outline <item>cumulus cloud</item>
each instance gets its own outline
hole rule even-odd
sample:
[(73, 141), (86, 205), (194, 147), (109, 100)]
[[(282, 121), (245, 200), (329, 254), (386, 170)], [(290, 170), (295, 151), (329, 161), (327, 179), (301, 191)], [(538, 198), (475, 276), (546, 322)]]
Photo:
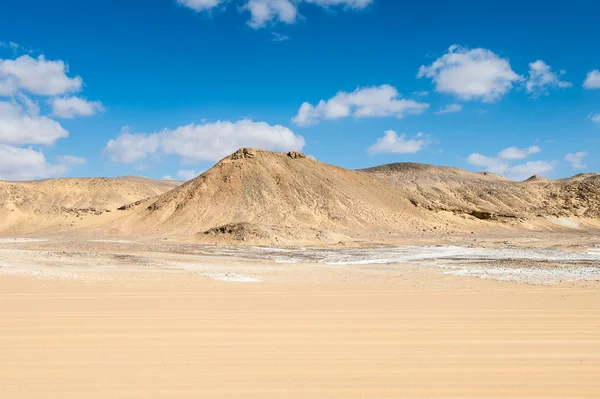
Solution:
[(585, 80), (583, 84), (583, 87), (587, 89), (600, 89), (600, 70), (591, 70), (587, 75)]
[(481, 166), (487, 168), (487, 171), (494, 173), (503, 174), (507, 169), (509, 164), (496, 157), (491, 157), (483, 155), (479, 153), (473, 153), (468, 156), (467, 162), (472, 165)]
[(454, 113), (459, 112), (462, 110), (463, 106), (460, 104), (448, 104), (448, 105), (434, 113), (437, 115), (449, 113)]
[(479, 153), (470, 154), (467, 159), (468, 164), (484, 167), (490, 172), (504, 175), (509, 178), (516, 180), (522, 180), (534, 175), (543, 175), (553, 170), (556, 164), (555, 162), (541, 161), (530, 161), (519, 164), (512, 164), (513, 161), (523, 159), (533, 154), (541, 152), (539, 147), (533, 146), (526, 149), (520, 149), (516, 147), (509, 147), (501, 151), (495, 157), (486, 156)]
[(0, 101), (0, 144), (20, 145), (27, 144), (33, 144), (50, 145), (54, 144), (56, 140), (67, 137), (68, 133), (59, 123), (45, 116), (39, 115), (39, 107), (26, 97), (22, 97), (22, 101), (25, 106), (15, 101)]
[(428, 138), (422, 133), (418, 133), (415, 138), (409, 140), (405, 134), (399, 135), (393, 130), (387, 130), (384, 134), (384, 136), (378, 139), (367, 151), (372, 155), (382, 153), (416, 153), (428, 144), (429, 142)]
[[(254, 29), (262, 28), (270, 24), (280, 22), (290, 24), (295, 23), (299, 15), (298, 6), (301, 3), (313, 4), (325, 8), (329, 8), (340, 6), (348, 10), (360, 10), (365, 8), (374, 2), (374, 0), (246, 0), (239, 9), (250, 13), (250, 19), (247, 24)], [(223, 4), (229, 3), (229, 0), (177, 0), (178, 3), (198, 12), (204, 12), (209, 11)]]
[(198, 12), (207, 11), (218, 6), (228, 0), (177, 0), (177, 3), (190, 8)]
[(559, 76), (563, 74), (552, 71), (551, 67), (541, 60), (538, 60), (529, 64), (529, 77), (525, 86), (528, 93), (535, 97), (542, 95), (548, 95), (550, 88), (568, 88), (573, 86), (573, 84), (569, 82), (560, 80)]
[(428, 66), (424, 65), (419, 68), (418, 78), (430, 77), (435, 85), (436, 91), (451, 94), (461, 99), (468, 100), (482, 100), (488, 102), (496, 101), (510, 91), (515, 83), (522, 81), (523, 77), (515, 73), (511, 68), (508, 60), (500, 57), (491, 51), (483, 48), (470, 49), (453, 44), (446, 53)]
[(592, 120), (592, 122), (599, 124), (600, 124), (600, 114), (596, 113), (590, 113), (588, 116), (588, 118)]
[(577, 169), (583, 169), (587, 166), (583, 163), (583, 159), (588, 155), (586, 152), (577, 152), (575, 153), (570, 153), (565, 156), (565, 161), (571, 164), (572, 168)]
[(104, 108), (103, 104), (98, 101), (88, 101), (84, 98), (74, 97), (55, 98), (51, 100), (52, 111), (55, 116), (66, 118), (73, 118), (77, 116), (91, 116), (99, 112), (103, 112)]
[(49, 163), (46, 159), (44, 154), (31, 148), (20, 148), (8, 145), (0, 144), (0, 180), (29, 180), (43, 178), (55, 177), (63, 175), (70, 169), (75, 166), (85, 163), (86, 159), (72, 156), (63, 156), (58, 158), (56, 163)]
[(541, 161), (529, 161), (522, 164), (511, 166), (508, 170), (508, 176), (516, 180), (523, 180), (528, 178), (534, 175), (543, 175), (548, 173), (552, 171), (556, 164), (555, 162)]
[(125, 127), (117, 138), (109, 140), (105, 147), (105, 152), (113, 162), (130, 164), (135, 163), (145, 158), (149, 155), (157, 152), (161, 144), (159, 134), (131, 133), (129, 128)]
[(429, 106), (428, 104), (401, 98), (397, 89), (389, 85), (358, 88), (353, 93), (339, 92), (328, 100), (322, 100), (315, 106), (307, 102), (303, 103), (297, 114), (292, 120), (296, 125), (305, 126), (315, 124), (324, 119), (338, 119), (353, 116), (358, 118), (369, 117), (386, 117), (391, 116), (402, 118), (409, 114), (419, 114), (425, 111)]
[(293, 24), (296, 20), (298, 13), (296, 5), (289, 0), (250, 0), (244, 5), (243, 9), (250, 12), (251, 17), (247, 24), (254, 29), (262, 28), (269, 23), (275, 21), (283, 22), (289, 24)]
[(541, 152), (541, 148), (537, 146), (531, 146), (527, 148), (523, 149), (516, 147), (512, 146), (507, 148), (503, 150), (498, 153), (497, 157), (504, 160), (518, 160), (526, 158), (530, 155), (535, 154)]
[(14, 59), (0, 59), (0, 95), (5, 96), (11, 96), (21, 91), (33, 94), (47, 96), (54, 96), (81, 90), (82, 84), (82, 79), (78, 76), (71, 78), (67, 76), (69, 69), (67, 65), (61, 60), (55, 61), (47, 61), (42, 54), (37, 59), (33, 58), (28, 55), (24, 55)]
[(179, 127), (173, 130), (166, 129), (157, 133), (134, 133), (124, 132), (118, 137), (109, 141), (104, 150), (113, 162), (135, 163), (153, 154), (175, 155), (181, 158), (182, 163), (193, 163), (201, 161), (217, 161), (243, 147), (254, 147), (267, 150), (282, 151), (299, 151), (305, 146), (304, 138), (295, 134), (289, 129), (280, 125), (270, 125), (264, 122), (255, 122), (246, 119), (235, 122), (219, 121), (214, 123), (194, 124)]

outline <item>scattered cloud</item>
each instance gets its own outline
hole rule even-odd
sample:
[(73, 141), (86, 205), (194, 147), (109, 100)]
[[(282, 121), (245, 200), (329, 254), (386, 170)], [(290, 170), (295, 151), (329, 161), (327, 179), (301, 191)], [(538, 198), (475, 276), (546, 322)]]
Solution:
[(590, 113), (588, 116), (588, 118), (592, 120), (592, 122), (599, 124), (600, 124), (600, 114), (596, 113)]
[(73, 167), (85, 163), (86, 159), (72, 156), (63, 156), (58, 158), (56, 163), (49, 163), (46, 159), (44, 154), (31, 148), (21, 148), (8, 145), (0, 144), (0, 180), (29, 180), (42, 178), (57, 177), (65, 174)]
[(418, 133), (415, 138), (410, 139), (409, 140), (405, 134), (399, 135), (393, 130), (387, 130), (384, 134), (384, 136), (378, 139), (367, 151), (372, 155), (382, 153), (415, 153), (425, 147), (429, 142), (428, 138), (422, 133)]
[(251, 16), (248, 25), (255, 29), (263, 28), (268, 24), (272, 22), (281, 22), (289, 24), (295, 23), (298, 13), (296, 5), (289, 0), (249, 0), (243, 7), (243, 9), (249, 11)]
[[(298, 5), (302, 3), (311, 4), (327, 9), (339, 6), (346, 10), (360, 10), (365, 8), (374, 2), (374, 0), (245, 0), (239, 10), (250, 13), (250, 20), (247, 22), (250, 27), (257, 29), (279, 22), (289, 24), (295, 23), (299, 16)], [(176, 0), (178, 4), (185, 6), (197, 12), (207, 12), (219, 6), (230, 2), (230, 0)]]
[(88, 101), (82, 97), (72, 97), (62, 97), (64, 98), (56, 97), (51, 100), (52, 111), (54, 115), (63, 118), (73, 118), (77, 116), (91, 116), (99, 112), (104, 112), (104, 107), (102, 103), (98, 101)]
[(516, 180), (523, 180), (535, 175), (542, 175), (546, 174), (550, 172), (555, 168), (556, 162), (541, 161), (529, 161), (522, 164), (516, 165), (509, 167), (508, 171), (507, 176)]
[(518, 148), (513, 146), (514, 147), (509, 147), (505, 149), (498, 153), (497, 157), (504, 160), (517, 160), (524, 159), (531, 155), (541, 152), (541, 148), (537, 146), (531, 146), (527, 148), (523, 149)]
[(560, 79), (561, 72), (557, 73), (551, 70), (551, 67), (541, 60), (538, 60), (529, 64), (529, 78), (525, 84), (526, 90), (529, 93), (534, 97), (537, 97), (541, 95), (549, 95), (549, 88), (569, 88), (573, 86), (572, 82), (562, 81)]
[(429, 91), (423, 90), (419, 91), (414, 91), (412, 94), (416, 96), (423, 97), (427, 96), (429, 95)]
[(68, 132), (58, 122), (39, 114), (39, 109), (36, 104), (24, 96), (21, 101), (24, 105), (16, 101), (0, 101), (0, 144), (19, 145), (28, 144), (53, 145), (58, 139), (68, 137)]
[(402, 118), (409, 114), (420, 114), (428, 108), (429, 104), (401, 98), (399, 93), (393, 86), (387, 85), (358, 88), (353, 93), (339, 92), (329, 100), (322, 100), (315, 106), (307, 102), (303, 103), (297, 114), (292, 120), (296, 125), (303, 126), (315, 124), (324, 119), (338, 119), (353, 116), (357, 118), (372, 117), (392, 117)]
[(600, 89), (600, 70), (591, 70), (587, 75), (585, 80), (582, 86), (586, 89)]
[(42, 54), (36, 59), (26, 54), (15, 59), (0, 59), (0, 96), (12, 96), (20, 92), (27, 92), (31, 94), (46, 96), (53, 96), (60, 95), (81, 90), (83, 82), (79, 75), (73, 78), (66, 76), (69, 70), (68, 66), (62, 60), (54, 61), (47, 61)]
[(420, 78), (426, 77), (431, 78), (435, 86), (436, 91), (451, 94), (462, 100), (482, 100), (486, 102), (492, 102), (498, 100), (510, 91), (515, 83), (522, 81), (524, 78), (513, 71), (508, 60), (500, 57), (491, 51), (483, 48), (470, 49), (453, 44), (446, 53), (428, 66), (421, 66), (417, 75)]
[(456, 113), (461, 111), (463, 107), (461, 104), (459, 104), (453, 103), (455, 104), (450, 104), (434, 113), (435, 114), (437, 115), (449, 113)]
[(172, 176), (170, 175), (165, 175), (160, 179), (163, 180), (174, 180)]
[(305, 2), (315, 4), (325, 8), (336, 6), (342, 6), (346, 8), (351, 9), (359, 10), (365, 8), (374, 2), (374, 0), (304, 0)]
[(0, 96), (8, 99), (0, 101), (0, 179), (23, 180), (61, 176), (71, 168), (84, 163), (85, 159), (73, 156), (59, 156), (53, 163), (46, 160), (45, 154), (38, 149), (30, 147), (19, 147), (24, 145), (45, 146), (53, 146), (59, 139), (68, 137), (69, 133), (55, 120), (41, 113), (39, 102), (44, 97), (54, 97), (41, 102), (51, 106), (55, 115), (67, 118), (83, 115), (90, 115), (103, 109), (101, 102), (92, 102), (76, 97), (67, 97), (68, 93), (77, 92), (82, 89), (83, 81), (79, 76), (69, 77), (69, 66), (61, 60), (48, 60), (42, 55), (36, 58), (26, 55), (17, 57), (16, 53), (26, 49), (13, 42), (0, 44), (0, 47), (12, 48), (14, 59), (0, 59)]
[(583, 160), (588, 154), (585, 152), (577, 152), (575, 153), (570, 153), (565, 156), (564, 160), (567, 162), (571, 164), (572, 168), (577, 169), (583, 169), (587, 167), (584, 163), (583, 165)]
[(177, 3), (192, 9), (198, 12), (207, 11), (217, 7), (222, 4), (228, 0), (177, 0)]
[(159, 149), (161, 144), (159, 134), (130, 133), (131, 129), (129, 127), (125, 127), (121, 130), (121, 134), (115, 139), (109, 140), (104, 149), (105, 152), (113, 162), (131, 164), (138, 162), (150, 155), (156, 153)]
[(479, 153), (471, 153), (467, 158), (467, 162), (472, 165), (486, 167), (489, 172), (495, 173), (502, 174), (506, 171), (508, 167), (508, 163), (496, 157), (491, 157), (483, 155)]
[(470, 154), (467, 159), (468, 164), (484, 167), (490, 172), (500, 174), (515, 180), (522, 180), (534, 175), (543, 175), (553, 170), (557, 162), (539, 161), (530, 161), (519, 164), (513, 164), (513, 161), (521, 160), (531, 155), (541, 152), (541, 148), (533, 146), (526, 149), (520, 149), (516, 147), (509, 147), (501, 151), (495, 157), (486, 156), (479, 153)]
[(126, 130), (118, 137), (109, 141), (105, 148), (105, 152), (113, 162), (134, 163), (140, 161), (150, 155), (175, 155), (181, 158), (182, 163), (193, 163), (201, 161), (217, 161), (243, 147), (253, 147), (276, 151), (284, 151), (301, 150), (305, 144), (304, 138), (295, 134), (289, 129), (280, 125), (270, 125), (264, 122), (255, 122), (245, 119), (234, 122), (226, 121), (219, 121), (214, 123), (192, 124), (179, 127), (173, 130), (166, 129), (157, 133), (131, 133)]
[(11, 42), (0, 42), (0, 48), (8, 48), (15, 52), (22, 50), (24, 50), (24, 48), (18, 44), (14, 42), (10, 41)]
[(272, 34), (272, 41), (276, 42), (280, 42), (285, 41), (289, 39), (289, 36), (275, 32), (271, 32)]

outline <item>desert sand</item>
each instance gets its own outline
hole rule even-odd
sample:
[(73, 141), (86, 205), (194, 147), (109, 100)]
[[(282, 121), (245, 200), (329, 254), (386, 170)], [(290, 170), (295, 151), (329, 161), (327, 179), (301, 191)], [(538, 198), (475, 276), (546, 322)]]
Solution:
[[(426, 247), (400, 251), (391, 249), (366, 252), (355, 250), (276, 251), (271, 249), (108, 241), (73, 242), (20, 240), (4, 240), (0, 245), (0, 397), (13, 398), (309, 398), (533, 398), (596, 398), (600, 393), (600, 284), (595, 251), (519, 250), (521, 266), (539, 277), (549, 270), (559, 276), (565, 267), (546, 265), (541, 255), (577, 269), (586, 264), (589, 281), (563, 273), (564, 281), (505, 281), (453, 273), (457, 269), (448, 266), (464, 264), (463, 258), (484, 259), (487, 253), (461, 252), (455, 247)], [(507, 248), (489, 248), (494, 254)], [(453, 258), (451, 265), (438, 261)]]

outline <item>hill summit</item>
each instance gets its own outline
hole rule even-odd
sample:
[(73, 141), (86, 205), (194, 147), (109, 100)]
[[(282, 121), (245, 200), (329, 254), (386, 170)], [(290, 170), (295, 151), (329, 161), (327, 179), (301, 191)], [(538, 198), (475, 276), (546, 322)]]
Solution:
[(344, 169), (317, 161), (297, 152), (279, 153), (247, 148), (243, 148), (220, 161), (212, 168), (196, 178), (150, 202), (136, 217), (143, 230), (178, 236), (200, 235), (205, 238), (214, 238), (222, 234), (236, 237), (263, 238), (268, 237), (301, 239), (336, 239), (375, 230), (407, 230), (419, 228), (425, 221), (417, 208), (393, 186), (378, 177), (363, 172)]

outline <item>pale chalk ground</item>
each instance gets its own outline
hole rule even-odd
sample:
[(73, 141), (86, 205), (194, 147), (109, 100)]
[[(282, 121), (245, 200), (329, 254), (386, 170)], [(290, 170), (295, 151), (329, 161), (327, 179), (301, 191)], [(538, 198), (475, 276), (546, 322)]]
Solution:
[(443, 247), (290, 249), (218, 247), (173, 244), (168, 251), (156, 252), (167, 244), (120, 242), (68, 242), (4, 240), (0, 245), (0, 398), (502, 398), (600, 398), (600, 256), (597, 248), (568, 251), (544, 248), (487, 248)]

